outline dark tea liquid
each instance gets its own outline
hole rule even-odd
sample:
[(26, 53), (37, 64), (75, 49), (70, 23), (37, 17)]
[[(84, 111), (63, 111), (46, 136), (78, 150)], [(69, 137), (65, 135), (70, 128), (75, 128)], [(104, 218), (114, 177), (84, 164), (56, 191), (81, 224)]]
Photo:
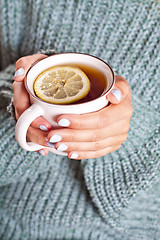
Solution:
[(90, 90), (88, 94), (82, 99), (71, 104), (73, 104), (84, 103), (90, 101), (91, 101), (101, 96), (104, 92), (107, 87), (107, 79), (105, 75), (99, 70), (93, 67), (88, 65), (78, 64), (72, 63), (74, 64), (67, 64), (68, 66), (77, 67), (79, 68), (86, 74), (90, 81)]

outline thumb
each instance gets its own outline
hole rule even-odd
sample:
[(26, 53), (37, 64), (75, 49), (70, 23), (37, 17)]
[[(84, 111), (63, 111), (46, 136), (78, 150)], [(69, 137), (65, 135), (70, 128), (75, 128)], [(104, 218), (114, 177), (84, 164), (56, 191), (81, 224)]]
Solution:
[(33, 54), (35, 55), (24, 56), (26, 57), (21, 57), (16, 63), (16, 67), (15, 71), (14, 80), (18, 82), (22, 82), (24, 79), (27, 72), (32, 65), (38, 61), (39, 61), (49, 56), (42, 54)]
[(129, 91), (129, 85), (126, 79), (125, 79), (121, 76), (118, 75), (114, 77), (116, 78), (115, 80), (115, 84), (113, 89), (112, 90), (107, 96), (108, 101), (112, 103), (113, 104), (117, 104), (123, 101), (123, 100), (127, 95)]

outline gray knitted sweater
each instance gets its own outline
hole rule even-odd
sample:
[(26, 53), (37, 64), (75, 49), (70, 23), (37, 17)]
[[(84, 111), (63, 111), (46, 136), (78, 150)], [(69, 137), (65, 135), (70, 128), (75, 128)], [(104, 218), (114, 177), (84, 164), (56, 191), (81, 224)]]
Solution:
[[(0, 134), (0, 240), (7, 240), (96, 240), (141, 240), (160, 240), (160, 175), (159, 116), (159, 106), (160, 94), (159, 90), (160, 76), (160, 5), (154, 0), (50, 0), (26, 0), (0, 0)], [(48, 53), (53, 49), (57, 52), (74, 51), (88, 53), (100, 57), (111, 65), (114, 71), (127, 79), (132, 91), (132, 104), (134, 109), (128, 138), (119, 150), (100, 158), (77, 161), (49, 153), (46, 158), (35, 153), (25, 151), (18, 146), (14, 136), (14, 122), (7, 112), (6, 107), (13, 95), (12, 90), (12, 83), (15, 66), (15, 62), (19, 57), (41, 51)]]

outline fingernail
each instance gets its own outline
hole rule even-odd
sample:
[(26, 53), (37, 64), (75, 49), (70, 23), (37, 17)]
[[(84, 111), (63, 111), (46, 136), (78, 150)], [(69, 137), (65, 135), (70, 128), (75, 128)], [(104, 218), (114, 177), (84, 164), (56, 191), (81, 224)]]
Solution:
[(24, 69), (23, 68), (19, 68), (15, 73), (14, 77), (16, 77), (24, 74)]
[(71, 153), (73, 154), (69, 157), (74, 159), (78, 158), (78, 154), (76, 153)]
[(49, 140), (50, 143), (54, 143), (58, 142), (62, 140), (62, 137), (60, 135), (56, 134), (54, 134)]
[(70, 125), (70, 121), (67, 119), (62, 119), (57, 123), (61, 126), (64, 127), (68, 127)]
[(122, 94), (120, 90), (118, 89), (114, 89), (113, 88), (112, 93), (118, 101), (120, 101), (122, 97)]
[(59, 151), (64, 151), (68, 149), (68, 146), (66, 144), (62, 143), (62, 145), (61, 143), (57, 149)]
[(54, 143), (46, 142), (46, 145), (50, 147), (54, 148), (55, 144)]
[(44, 131), (48, 131), (48, 128), (46, 126), (42, 125), (40, 125), (39, 128)]
[(45, 156), (45, 152), (42, 150), (37, 151), (40, 152), (38, 153), (42, 155)]

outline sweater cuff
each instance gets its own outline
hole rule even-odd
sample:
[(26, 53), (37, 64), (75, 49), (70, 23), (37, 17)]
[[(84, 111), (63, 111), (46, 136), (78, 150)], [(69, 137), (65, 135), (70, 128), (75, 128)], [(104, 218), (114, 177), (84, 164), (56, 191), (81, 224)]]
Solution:
[(17, 119), (16, 121), (15, 110), (13, 103), (13, 98), (12, 98), (8, 106), (7, 107), (7, 112), (9, 112), (11, 116), (15, 123), (16, 123)]
[(41, 49), (36, 53), (40, 54), (44, 54), (50, 56), (55, 54), (58, 53), (55, 49)]
[(14, 80), (12, 79), (14, 78), (15, 66), (13, 63), (11, 66), (10, 64), (7, 68), (0, 72), (0, 107), (2, 108), (6, 108), (7, 106), (11, 101), (13, 97), (13, 95), (12, 84)]

